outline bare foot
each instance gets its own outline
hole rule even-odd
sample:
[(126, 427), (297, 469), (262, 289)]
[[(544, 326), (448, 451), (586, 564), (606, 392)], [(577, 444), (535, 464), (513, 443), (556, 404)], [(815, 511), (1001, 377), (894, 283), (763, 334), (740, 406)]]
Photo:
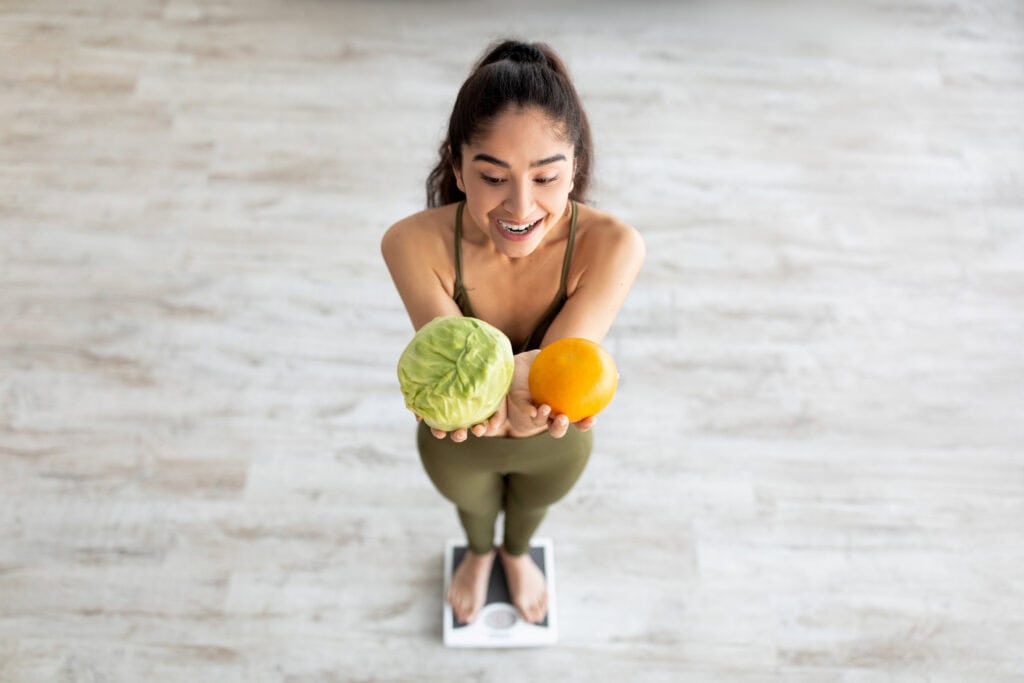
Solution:
[(518, 556), (509, 555), (503, 545), (500, 550), (502, 564), (512, 599), (524, 620), (530, 623), (538, 623), (544, 620), (547, 613), (547, 598), (546, 583), (544, 575), (528, 553)]
[(456, 619), (461, 623), (471, 623), (485, 604), (489, 579), (495, 555), (494, 551), (481, 555), (475, 553), (468, 549), (453, 575), (448, 594), (448, 602), (452, 606)]

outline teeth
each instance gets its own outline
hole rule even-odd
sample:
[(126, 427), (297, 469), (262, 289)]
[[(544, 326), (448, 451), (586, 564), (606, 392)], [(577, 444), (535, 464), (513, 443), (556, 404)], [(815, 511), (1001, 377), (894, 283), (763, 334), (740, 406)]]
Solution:
[(524, 233), (536, 225), (537, 221), (527, 224), (513, 224), (498, 220), (498, 223), (505, 229), (511, 232), (518, 233)]

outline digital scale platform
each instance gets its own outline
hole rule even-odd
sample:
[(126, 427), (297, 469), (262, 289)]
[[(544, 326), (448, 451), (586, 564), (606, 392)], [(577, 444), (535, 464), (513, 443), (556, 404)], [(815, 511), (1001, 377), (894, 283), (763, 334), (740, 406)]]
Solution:
[(529, 550), (531, 557), (545, 575), (548, 597), (548, 611), (544, 621), (534, 624), (524, 621), (512, 603), (500, 557), (496, 557), (491, 572), (485, 605), (471, 624), (464, 624), (457, 621), (446, 597), (453, 574), (467, 551), (466, 543), (461, 540), (450, 540), (446, 542), (443, 596), (443, 634), (445, 647), (473, 647), (492, 648), (529, 647), (551, 645), (557, 643), (557, 618), (553, 545), (550, 539), (534, 539)]

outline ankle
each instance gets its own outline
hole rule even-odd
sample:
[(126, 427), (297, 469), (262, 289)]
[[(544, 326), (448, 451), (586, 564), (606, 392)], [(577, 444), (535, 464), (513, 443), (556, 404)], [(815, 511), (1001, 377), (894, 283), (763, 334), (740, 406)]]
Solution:
[(500, 547), (500, 551), (502, 556), (509, 559), (518, 559), (523, 557), (528, 554), (528, 548), (519, 552), (514, 552), (511, 550), (503, 543)]

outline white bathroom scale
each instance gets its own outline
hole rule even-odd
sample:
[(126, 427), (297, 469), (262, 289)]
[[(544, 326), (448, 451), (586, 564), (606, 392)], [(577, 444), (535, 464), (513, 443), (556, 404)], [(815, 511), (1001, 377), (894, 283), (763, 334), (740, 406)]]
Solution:
[(457, 621), (453, 611), (447, 600), (447, 595), (453, 574), (468, 548), (463, 540), (450, 540), (446, 542), (443, 595), (443, 636), (445, 646), (495, 648), (528, 647), (551, 645), (557, 643), (557, 611), (553, 545), (550, 539), (533, 539), (529, 552), (533, 560), (545, 575), (548, 595), (548, 610), (545, 620), (537, 624), (528, 623), (521, 618), (511, 600), (500, 558), (496, 557), (492, 568), (485, 606), (481, 609), (473, 623), (465, 624)]

